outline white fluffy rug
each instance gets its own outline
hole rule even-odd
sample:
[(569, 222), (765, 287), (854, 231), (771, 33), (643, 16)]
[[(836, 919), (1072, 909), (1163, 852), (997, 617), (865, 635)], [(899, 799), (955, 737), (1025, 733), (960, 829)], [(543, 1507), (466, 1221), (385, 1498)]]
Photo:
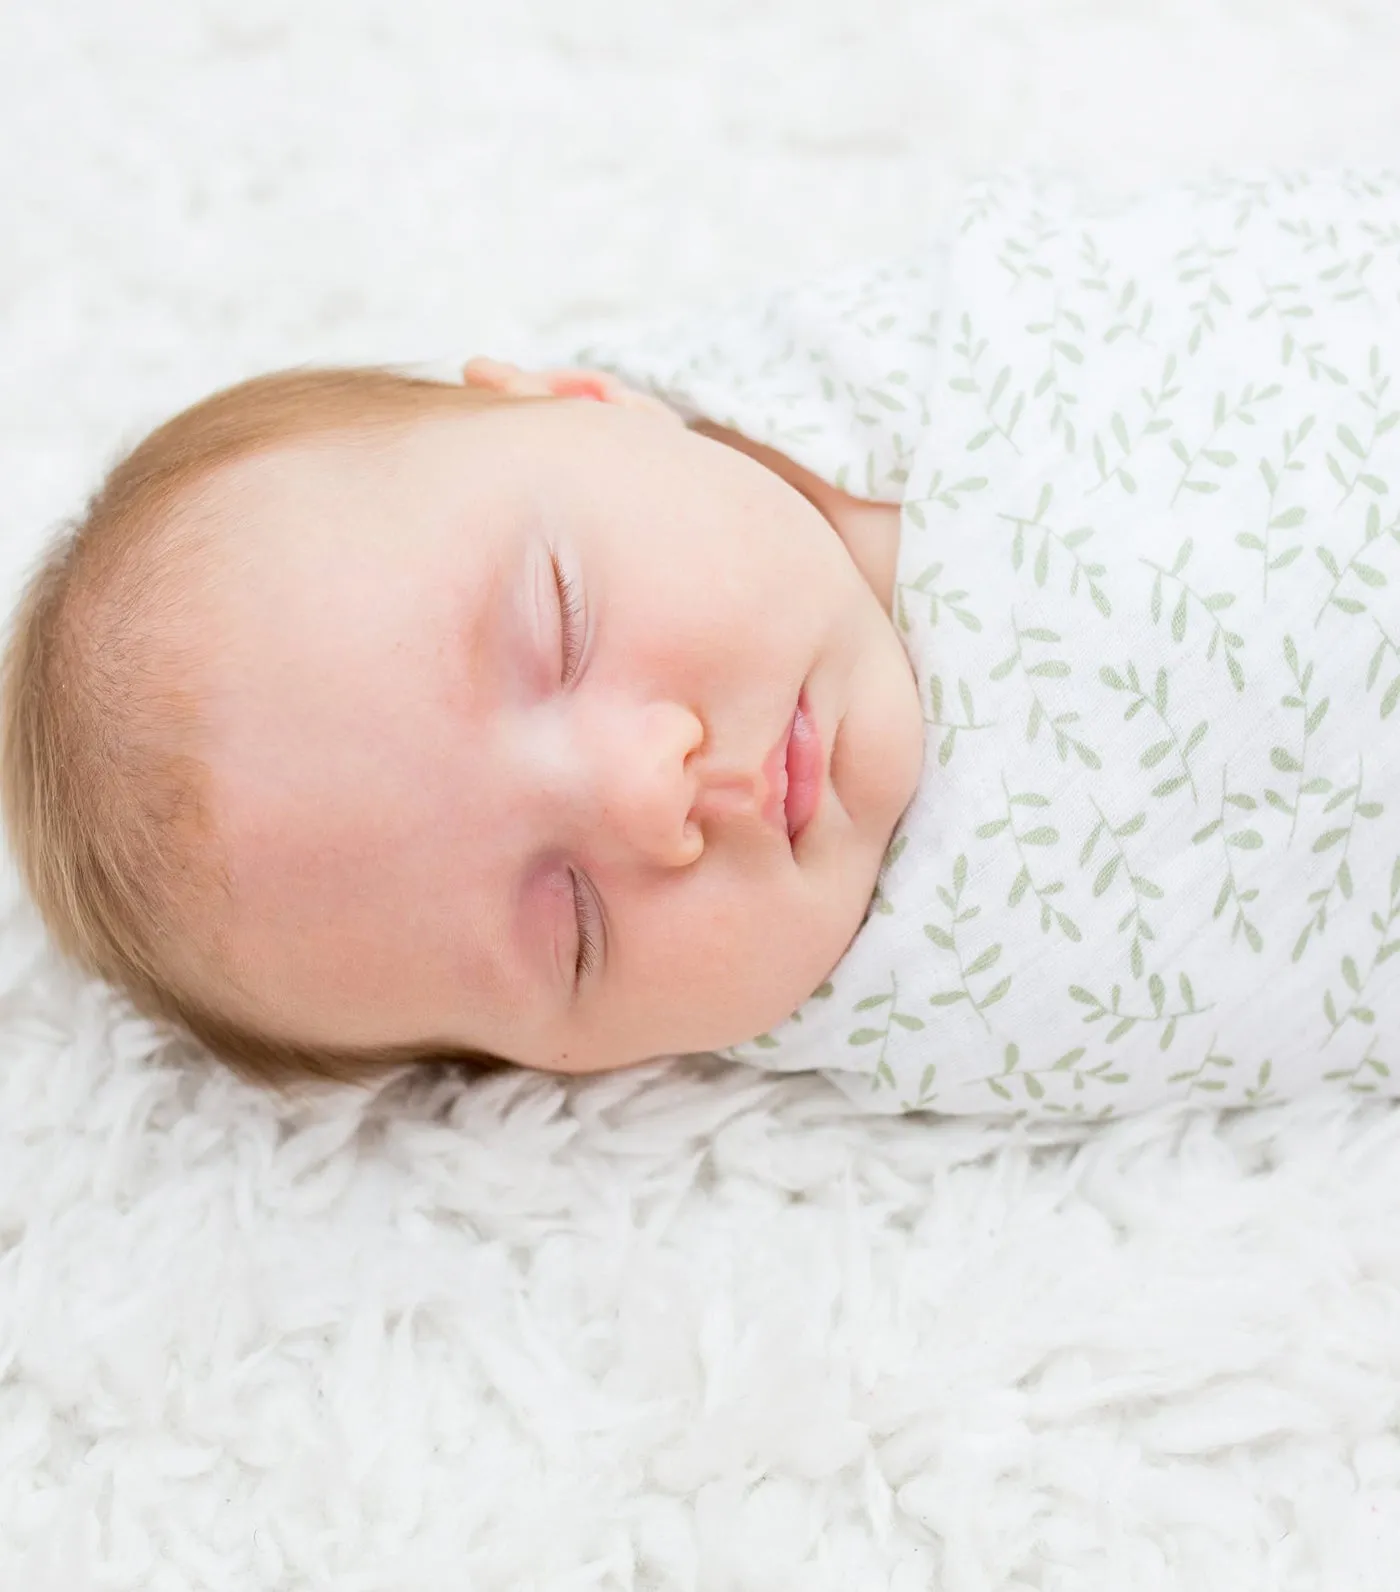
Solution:
[[(859, 1120), (821, 1083), (665, 1066), (574, 1087), (521, 1075), (427, 1080), (289, 1110), (192, 1061), (105, 995), (56, 969), (8, 886), (0, 943), (0, 1587), (26, 1592), (312, 1589), (340, 1592), (916, 1592), (1389, 1591), (1400, 1567), (1400, 1111), (1368, 1101), (1308, 1103), (1233, 1117), (1149, 1117), (1055, 1144), (1007, 1126)], [(311, 360), (429, 360), (566, 347), (591, 322), (913, 244), (937, 222), (964, 176), (1007, 161), (1072, 168), (1115, 188), (1204, 165), (1386, 159), (1400, 136), (1400, 14), (1392, 0), (162, 0), (20, 0), (0, 10), (0, 575), (7, 597), (47, 526), (74, 509), (116, 447), (203, 390), (266, 366)]]

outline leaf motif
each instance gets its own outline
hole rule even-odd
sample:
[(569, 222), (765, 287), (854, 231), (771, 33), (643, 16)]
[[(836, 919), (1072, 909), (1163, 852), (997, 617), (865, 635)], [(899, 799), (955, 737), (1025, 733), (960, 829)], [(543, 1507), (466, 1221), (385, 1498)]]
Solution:
[(1002, 944), (998, 943), (989, 947), (978, 956), (966, 969), (966, 976), (970, 978), (993, 967), (1000, 958), (1002, 951)]
[(990, 990), (976, 1006), (979, 1011), (1000, 1001), (1010, 988), (1011, 980), (1009, 976), (1004, 978)]

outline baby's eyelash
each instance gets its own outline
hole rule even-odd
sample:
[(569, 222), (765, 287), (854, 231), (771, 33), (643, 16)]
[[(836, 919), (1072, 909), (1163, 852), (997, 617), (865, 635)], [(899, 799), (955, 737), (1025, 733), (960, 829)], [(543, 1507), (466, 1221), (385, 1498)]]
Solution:
[(596, 935), (589, 923), (590, 914), (585, 891), (576, 872), (571, 871), (571, 877), (577, 928), (577, 948), (575, 986), (576, 990), (593, 970), (597, 963), (598, 943)]
[(581, 650), (581, 604), (572, 583), (556, 557), (550, 555), (556, 583), (561, 619), (561, 684), (568, 686), (577, 671)]

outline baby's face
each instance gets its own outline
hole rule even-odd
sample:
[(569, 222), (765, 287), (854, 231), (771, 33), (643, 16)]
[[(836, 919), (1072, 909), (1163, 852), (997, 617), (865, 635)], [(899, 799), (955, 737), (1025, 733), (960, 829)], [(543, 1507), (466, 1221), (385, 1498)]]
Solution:
[(780, 1022), (821, 983), (861, 924), (888, 840), (918, 778), (924, 726), (911, 671), (887, 616), (823, 515), (760, 463), (656, 414), (573, 400), (431, 415), (398, 432), (302, 443), (225, 470), (209, 495), (216, 531), (235, 551), (213, 601), (209, 695), (212, 806), (231, 886), (214, 919), (224, 1009), (287, 1038), (341, 1047), (409, 1042), (480, 1049), (529, 1066), (580, 1073), (738, 1043)]

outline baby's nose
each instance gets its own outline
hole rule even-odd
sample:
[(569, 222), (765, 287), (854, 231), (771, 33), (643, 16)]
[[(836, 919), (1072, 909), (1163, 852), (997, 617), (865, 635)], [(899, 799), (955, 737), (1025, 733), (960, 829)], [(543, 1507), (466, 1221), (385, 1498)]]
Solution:
[(621, 846), (659, 866), (682, 867), (697, 859), (704, 846), (696, 809), (698, 790), (691, 758), (704, 739), (704, 728), (697, 716), (680, 704), (651, 704), (619, 726), (618, 738), (610, 745), (602, 738), (595, 747), (595, 764), (603, 825)]

